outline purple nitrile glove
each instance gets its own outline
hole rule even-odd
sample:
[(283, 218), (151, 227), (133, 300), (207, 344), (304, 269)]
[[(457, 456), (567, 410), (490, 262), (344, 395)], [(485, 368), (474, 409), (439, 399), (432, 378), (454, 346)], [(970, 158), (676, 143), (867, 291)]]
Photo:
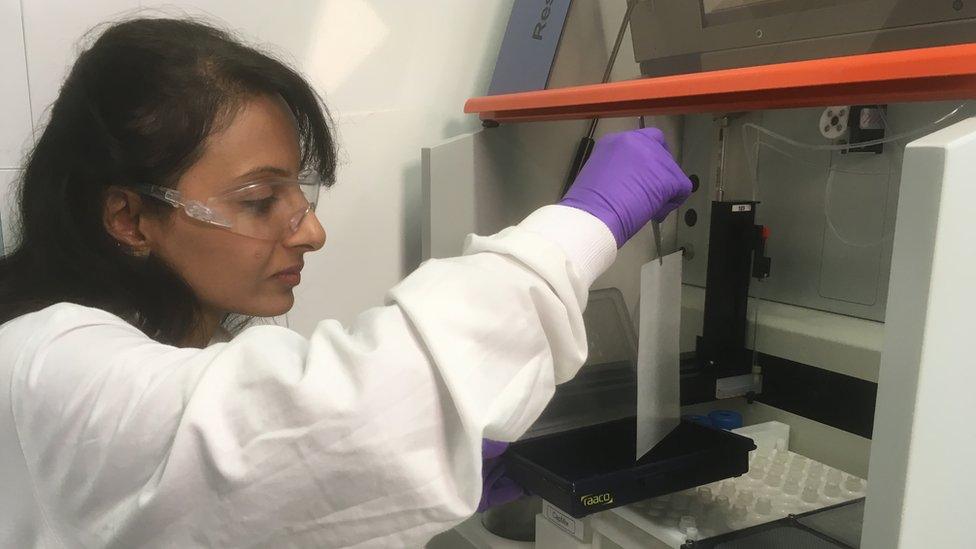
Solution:
[(651, 220), (661, 221), (688, 198), (692, 191), (692, 184), (676, 163), (669, 152), (662, 132), (654, 127), (605, 135), (596, 143), (591, 155), (560, 204), (586, 211), (601, 220), (611, 231), (619, 248)]
[(524, 490), (512, 480), (505, 476), (505, 470), (501, 456), (508, 447), (508, 443), (494, 441), (485, 439), (482, 444), (483, 462), (483, 487), (482, 496), (477, 511), (482, 512), (494, 507), (515, 501), (525, 494)]

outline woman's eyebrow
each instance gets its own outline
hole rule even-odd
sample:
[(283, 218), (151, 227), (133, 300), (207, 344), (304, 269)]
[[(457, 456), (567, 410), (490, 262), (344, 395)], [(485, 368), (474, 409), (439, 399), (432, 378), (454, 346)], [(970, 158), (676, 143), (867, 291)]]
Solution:
[(275, 166), (269, 166), (260, 166), (252, 169), (236, 178), (238, 180), (258, 176), (269, 175), (287, 177), (293, 175), (290, 170)]

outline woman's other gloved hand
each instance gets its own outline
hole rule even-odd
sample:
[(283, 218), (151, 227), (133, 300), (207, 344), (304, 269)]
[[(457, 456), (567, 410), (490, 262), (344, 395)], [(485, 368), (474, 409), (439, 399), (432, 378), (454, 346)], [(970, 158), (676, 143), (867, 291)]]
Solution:
[(613, 234), (619, 248), (651, 220), (661, 221), (688, 198), (692, 191), (692, 183), (675, 162), (668, 149), (662, 132), (654, 127), (606, 135), (597, 142), (590, 157), (560, 204), (586, 211), (604, 222)]
[(502, 455), (508, 447), (508, 443), (493, 441), (485, 439), (482, 444), (483, 458), (483, 487), (482, 496), (477, 511), (483, 512), (491, 508), (515, 501), (525, 494), (524, 490), (517, 484), (505, 475), (505, 470), (502, 460)]

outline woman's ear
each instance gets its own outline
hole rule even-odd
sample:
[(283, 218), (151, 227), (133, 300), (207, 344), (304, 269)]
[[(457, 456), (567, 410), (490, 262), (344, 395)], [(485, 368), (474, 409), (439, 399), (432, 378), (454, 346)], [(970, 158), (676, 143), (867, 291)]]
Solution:
[(108, 189), (105, 195), (103, 210), (103, 225), (110, 236), (136, 256), (149, 256), (151, 242), (140, 228), (141, 224), (141, 219), (145, 212), (143, 200), (140, 195), (130, 190), (114, 186)]

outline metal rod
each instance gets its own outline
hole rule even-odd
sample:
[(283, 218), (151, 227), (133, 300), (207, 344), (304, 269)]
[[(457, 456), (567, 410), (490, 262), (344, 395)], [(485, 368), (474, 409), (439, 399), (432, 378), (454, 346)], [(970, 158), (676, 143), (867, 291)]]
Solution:
[(610, 59), (605, 71), (602, 82), (605, 83), (609, 82), (610, 77), (615, 60), (618, 54), (628, 25), (633, 11), (638, 1), (639, 0), (629, 0), (627, 9), (617, 35), (610, 55)]
[(725, 197), (725, 179), (726, 150), (727, 136), (726, 129), (728, 128), (729, 122), (729, 118), (724, 116), (718, 120), (718, 134), (717, 132), (718, 145), (716, 155), (715, 179), (716, 183), (716, 199), (720, 202), (724, 201)]
[(586, 139), (592, 140), (596, 130), (600, 118), (593, 118), (590, 123), (588, 130), (586, 134)]
[[(595, 144), (594, 137), (600, 118), (593, 118), (590, 122), (587, 132), (579, 144), (562, 191), (561, 197), (566, 195), (588, 158)], [(626, 31), (633, 10), (639, 0), (629, 0), (627, 8), (609, 57), (601, 83), (608, 82)]]
[(660, 224), (658, 221), (651, 221), (651, 225), (656, 248), (660, 265), (663, 265), (663, 245)]
[[(656, 251), (660, 265), (663, 265), (663, 243), (660, 222), (652, 220), (651, 222), (651, 226), (655, 243)], [(645, 129), (645, 118), (642, 114), (637, 121), (640, 129)]]
[[(639, 0), (628, 0), (628, 6), (620, 26), (612, 48), (610, 54), (601, 83), (608, 83), (625, 34), (634, 8)], [(592, 139), (595, 133), (598, 124), (599, 118), (594, 118), (591, 122), (586, 137)]]

